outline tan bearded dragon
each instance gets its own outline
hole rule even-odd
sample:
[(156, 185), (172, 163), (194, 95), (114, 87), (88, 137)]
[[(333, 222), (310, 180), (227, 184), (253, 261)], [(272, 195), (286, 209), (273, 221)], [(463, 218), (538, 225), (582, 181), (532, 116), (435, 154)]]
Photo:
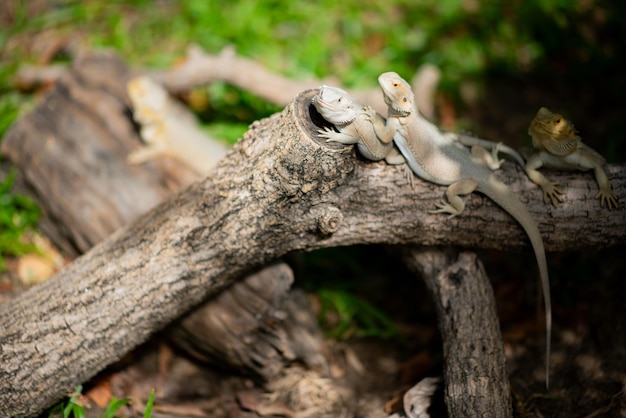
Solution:
[[(329, 142), (339, 142), (343, 144), (356, 144), (360, 154), (369, 160), (379, 161), (383, 159), (389, 164), (394, 165), (404, 164), (405, 160), (394, 145), (393, 140), (394, 128), (386, 126), (384, 119), (377, 114), (373, 108), (364, 105), (351, 98), (345, 90), (324, 85), (320, 87), (318, 94), (313, 97), (312, 103), (325, 120), (335, 125), (340, 132), (327, 128), (319, 131), (321, 136)], [(459, 147), (471, 146), (473, 154), (491, 168), (495, 169), (499, 168), (503, 161), (497, 159), (497, 152), (509, 153), (523, 168), (524, 162), (521, 156), (513, 149), (504, 145), (462, 134), (452, 133), (443, 134)], [(491, 154), (487, 153), (483, 147), (492, 149)]]
[(460, 196), (476, 191), (483, 193), (515, 218), (527, 233), (535, 253), (539, 269), (544, 297), (546, 316), (546, 384), (549, 388), (549, 358), (551, 343), (551, 325), (552, 321), (549, 279), (544, 246), (538, 227), (525, 207), (506, 185), (497, 180), (487, 166), (471, 155), (469, 151), (456, 146), (440, 132), (438, 128), (420, 115), (416, 108), (413, 94), (410, 85), (395, 72), (387, 72), (379, 76), (379, 81), (388, 110), (387, 124), (391, 126), (390, 132), (395, 130), (394, 141), (414, 173), (423, 179), (441, 185), (448, 186), (446, 193), (448, 202), (442, 201), (432, 213), (445, 213), (455, 216), (463, 212), (465, 205)]
[(209, 170), (229, 151), (226, 145), (211, 138), (201, 131), (193, 114), (170, 97), (164, 87), (146, 76), (139, 76), (130, 80), (127, 85), (128, 93), (132, 103), (134, 119), (141, 125), (141, 136), (146, 145), (130, 154), (127, 160), (132, 164), (139, 164), (159, 156), (168, 155), (176, 158), (189, 166), (199, 174), (204, 174)]
[(600, 190), (595, 197), (599, 199), (602, 207), (606, 204), (609, 210), (618, 207), (617, 198), (612, 189), (605, 172), (602, 167), (606, 161), (601, 155), (583, 143), (577, 134), (573, 124), (559, 114), (550, 112), (547, 108), (541, 107), (529, 127), (528, 132), (531, 136), (534, 152), (528, 159), (525, 168), (528, 177), (542, 188), (544, 200), (547, 203), (548, 197), (554, 206), (561, 201), (563, 192), (558, 188), (558, 184), (548, 181), (537, 169), (543, 166), (559, 169), (587, 171), (593, 169)]

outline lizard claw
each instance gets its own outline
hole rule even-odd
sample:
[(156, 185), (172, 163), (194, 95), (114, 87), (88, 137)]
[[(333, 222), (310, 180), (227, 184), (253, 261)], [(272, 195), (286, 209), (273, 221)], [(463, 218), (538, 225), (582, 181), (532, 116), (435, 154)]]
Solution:
[(437, 209), (429, 210), (430, 215), (431, 214), (436, 214), (440, 213), (449, 214), (449, 218), (455, 217), (455, 216), (459, 214), (458, 210), (455, 208), (450, 204), (442, 200), (442, 201), (436, 204)]
[(326, 142), (335, 142), (334, 135), (336, 132), (332, 129), (328, 127), (326, 127), (323, 129), (318, 130), (318, 133), (321, 137), (326, 139)]
[(601, 207), (604, 207), (605, 202), (607, 205), (607, 209), (610, 210), (614, 208), (617, 209), (618, 207), (617, 198), (615, 194), (610, 190), (601, 190), (596, 194), (595, 198), (600, 199)]
[(363, 112), (364, 116), (367, 121), (372, 121), (376, 119), (378, 115), (376, 111), (370, 106), (368, 105), (363, 108)]
[(127, 157), (127, 162), (132, 165), (138, 165), (146, 162), (159, 156), (166, 153), (156, 147), (152, 147), (148, 145), (149, 146), (144, 146), (130, 153)]
[(550, 200), (551, 204), (555, 207), (563, 201), (563, 191), (558, 188), (558, 183), (548, 182), (541, 185), (543, 193), (543, 197), (544, 203), (548, 203), (548, 199)]
[(414, 173), (407, 164), (403, 164), (403, 170), (406, 181), (408, 182), (411, 188), (412, 190), (414, 186)]
[(499, 169), (504, 162), (506, 160), (502, 159), (498, 160), (498, 153), (499, 153), (502, 146), (503, 146), (502, 142), (499, 142), (495, 144), (495, 145), (492, 149), (492, 157), (493, 161), (490, 167), (493, 170)]

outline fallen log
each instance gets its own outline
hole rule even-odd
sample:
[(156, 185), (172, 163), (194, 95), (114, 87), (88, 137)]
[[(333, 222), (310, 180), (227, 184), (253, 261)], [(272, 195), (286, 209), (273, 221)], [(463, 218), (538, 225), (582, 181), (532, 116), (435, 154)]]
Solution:
[[(316, 131), (325, 124), (309, 104), (315, 90), (302, 92), (283, 112), (252, 124), (249, 131), (206, 178), (192, 185), (113, 234), (48, 281), (25, 292), (16, 299), (0, 307), (0, 322), (5, 325), (0, 331), (0, 394), (2, 415), (33, 415), (128, 352), (155, 332), (254, 269), (290, 252), (361, 243), (440, 245), (518, 250), (527, 246), (526, 238), (514, 220), (483, 196), (469, 196), (466, 215), (450, 220), (427, 213), (442, 196), (442, 188), (418, 181), (413, 189), (407, 184), (402, 171), (381, 163), (371, 163), (355, 159), (353, 148), (322, 142)], [(526, 203), (538, 223), (548, 250), (576, 249), (621, 244), (626, 240), (624, 208), (609, 212), (593, 198), (595, 183), (589, 175), (554, 173), (555, 180), (568, 185), (565, 205), (555, 210), (541, 202), (541, 192), (521, 175), (520, 169), (507, 165), (500, 175)], [(620, 202), (624, 202), (625, 167), (612, 165), (607, 171)], [(55, 103), (48, 100), (43, 103), (53, 110)]]
[[(139, 129), (131, 116), (126, 86), (133, 74), (118, 57), (109, 53), (85, 53), (76, 58), (70, 69), (58, 82), (42, 105), (15, 125), (6, 139), (3, 150), (17, 167), (22, 178), (20, 191), (33, 196), (45, 212), (40, 227), (58, 248), (62, 248), (68, 256), (75, 257), (87, 251), (110, 235), (162, 201), (169, 195), (200, 178), (195, 168), (178, 159), (164, 156), (139, 164), (128, 164), (129, 157), (140, 146)], [(295, 295), (289, 292), (294, 275), (285, 263), (278, 262), (251, 273), (168, 328), (167, 337), (194, 357), (220, 367), (268, 380), (280, 372), (285, 365), (297, 360), (309, 365), (322, 366), (325, 361), (320, 353), (323, 343), (319, 333), (297, 322), (295, 318), (309, 317), (314, 324), (314, 316), (305, 303), (285, 303)], [(183, 135), (199, 135), (194, 115), (180, 104), (169, 117), (174, 118), (178, 132), (163, 132), (162, 121), (155, 121), (158, 134), (172, 134), (172, 141), (184, 143)], [(217, 156), (207, 154), (205, 147), (194, 152), (204, 160), (203, 172), (215, 165)], [(160, 110), (146, 109), (146, 114), (159, 115)], [(222, 147), (214, 146), (223, 155)], [(294, 333), (302, 338), (291, 338)]]

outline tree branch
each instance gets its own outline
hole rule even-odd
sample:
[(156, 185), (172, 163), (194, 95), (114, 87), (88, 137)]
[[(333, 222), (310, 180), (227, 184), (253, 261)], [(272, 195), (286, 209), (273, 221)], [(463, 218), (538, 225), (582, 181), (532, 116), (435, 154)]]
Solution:
[(444, 368), (446, 404), (449, 416), (481, 416), (488, 415), (502, 417), (512, 417), (510, 390), (500, 330), (492, 288), (482, 264), (473, 253), (467, 252), (458, 253), (429, 248), (420, 249), (405, 247), (402, 250), (403, 259), (408, 267), (422, 276), (434, 300), (443, 342), (445, 364)]
[[(407, 184), (402, 169), (356, 159), (352, 147), (323, 143), (316, 132), (324, 123), (309, 104), (315, 90), (302, 92), (282, 113), (254, 123), (242, 139), (206, 178), (194, 184), (104, 240), (50, 280), (31, 289), (0, 308), (0, 363), (0, 415), (33, 415), (147, 339), (152, 334), (255, 267), (264, 265), (288, 252), (362, 243), (445, 245), (512, 250), (527, 247), (527, 239), (513, 219), (480, 194), (469, 196), (466, 213), (452, 220), (426, 212), (443, 196), (443, 188), (417, 180), (414, 189)], [(528, 206), (537, 221), (549, 250), (574, 249), (622, 244), (626, 241), (624, 208), (626, 167), (614, 165), (606, 170), (622, 206), (616, 211), (608, 212), (593, 197), (597, 188), (591, 175), (550, 173), (552, 179), (568, 185), (565, 203), (556, 210), (542, 203), (540, 190), (523, 177), (521, 169), (508, 164), (500, 175)], [(2, 144), (4, 152), (15, 149), (22, 137), (10, 134)], [(54, 113), (54, 101), (48, 97), (43, 105)], [(20, 159), (18, 151), (10, 151), (12, 159)], [(42, 152), (61, 152), (42, 146)]]

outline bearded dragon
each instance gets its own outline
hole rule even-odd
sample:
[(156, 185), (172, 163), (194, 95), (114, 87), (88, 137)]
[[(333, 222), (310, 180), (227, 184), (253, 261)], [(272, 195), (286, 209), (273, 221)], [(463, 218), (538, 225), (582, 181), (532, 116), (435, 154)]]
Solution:
[[(369, 106), (365, 106), (354, 99), (345, 91), (339, 88), (324, 85), (320, 87), (319, 93), (313, 97), (312, 102), (323, 118), (338, 127), (339, 133), (327, 127), (319, 131), (320, 135), (329, 142), (337, 142), (345, 144), (356, 144), (360, 154), (369, 160), (378, 161), (384, 159), (388, 164), (395, 165), (403, 164), (405, 160), (394, 145), (393, 140), (394, 128), (386, 125), (384, 119)], [(494, 170), (500, 167), (504, 160), (499, 160), (497, 156), (499, 151), (511, 155), (523, 168), (525, 160), (511, 147), (463, 134), (449, 132), (443, 134), (459, 147), (470, 146), (473, 155)], [(484, 148), (489, 148), (493, 151), (489, 153)]]
[(201, 131), (193, 114), (170, 97), (164, 87), (146, 76), (139, 76), (130, 80), (127, 84), (127, 90), (132, 103), (134, 120), (141, 126), (140, 134), (146, 145), (130, 154), (127, 161), (132, 164), (139, 164), (159, 156), (168, 155), (176, 158), (187, 165), (199, 174), (204, 174), (224, 156), (228, 150), (228, 146), (209, 137)]
[(404, 164), (404, 159), (395, 146), (392, 139), (394, 132), (377, 113), (373, 108), (361, 104), (350, 97), (347, 92), (341, 89), (324, 85), (320, 87), (319, 92), (312, 98), (312, 103), (323, 118), (337, 127), (339, 133), (327, 127), (319, 132), (326, 142), (338, 142), (344, 144), (356, 144), (359, 153), (364, 157), (373, 161), (385, 160), (388, 164), (395, 165)]
[(454, 145), (449, 138), (445, 137), (436, 126), (419, 114), (415, 105), (415, 101), (410, 85), (394, 71), (381, 74), (378, 79), (388, 110), (387, 124), (392, 125), (388, 132), (395, 132), (393, 139), (410, 167), (416, 175), (427, 181), (448, 187), (446, 192), (447, 202), (443, 201), (430, 213), (447, 213), (452, 217), (461, 214), (466, 206), (460, 196), (476, 191), (483, 193), (516, 219), (526, 232), (534, 250), (539, 269), (543, 292), (546, 315), (546, 386), (549, 387), (549, 359), (551, 343), (551, 327), (552, 322), (549, 278), (543, 241), (537, 226), (529, 213), (517, 197), (502, 183), (496, 179), (490, 169), (467, 150)]
[(602, 208), (606, 202), (608, 210), (618, 207), (617, 198), (613, 192), (607, 176), (602, 167), (606, 161), (601, 155), (583, 143), (578, 135), (572, 123), (559, 114), (554, 113), (542, 106), (529, 126), (528, 132), (531, 137), (534, 153), (528, 158), (525, 168), (528, 177), (542, 188), (544, 201), (550, 200), (554, 207), (562, 200), (563, 191), (558, 188), (558, 184), (548, 181), (537, 169), (543, 166), (559, 169), (587, 171), (593, 169), (600, 190), (595, 197), (599, 199)]

